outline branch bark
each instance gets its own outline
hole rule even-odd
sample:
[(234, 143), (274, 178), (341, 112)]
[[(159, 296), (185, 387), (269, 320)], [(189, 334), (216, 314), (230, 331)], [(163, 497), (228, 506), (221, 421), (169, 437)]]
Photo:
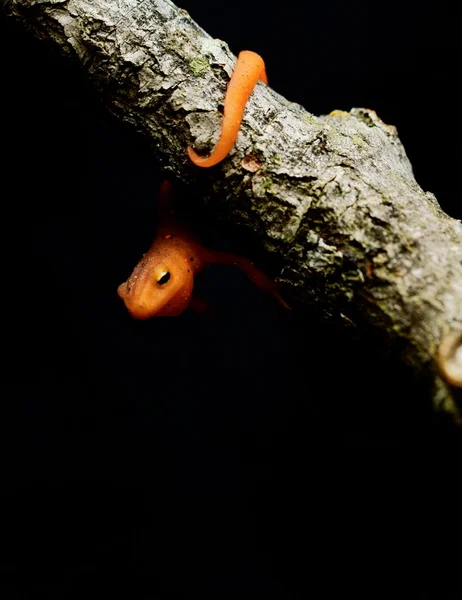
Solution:
[(448, 412), (458, 424), (462, 422), (457, 388), (462, 387), (462, 224), (442, 212), (435, 197), (419, 187), (413, 176), (411, 165), (393, 127), (384, 124), (372, 110), (357, 108), (316, 117), (259, 83), (249, 102), (238, 140), (228, 159), (213, 169), (199, 169), (190, 163), (185, 152), (187, 145), (210, 151), (218, 138), (221, 116), (219, 111), (235, 59), (224, 42), (211, 38), (186, 13), (167, 0), (3, 0), (5, 12), (41, 37), (48, 39), (80, 63), (99, 88), (112, 112), (151, 139), (154, 157), (170, 176), (200, 188), (208, 211), (223, 213), (238, 227), (253, 230), (260, 245), (279, 266), (278, 274), (286, 297), (296, 304), (318, 304), (327, 318), (340, 320), (346, 325), (372, 328), (399, 347), (402, 356), (427, 383), (436, 410)]

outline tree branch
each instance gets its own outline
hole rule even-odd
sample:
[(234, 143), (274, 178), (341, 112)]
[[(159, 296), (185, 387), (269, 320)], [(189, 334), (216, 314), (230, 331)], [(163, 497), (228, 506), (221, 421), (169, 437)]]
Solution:
[(186, 152), (187, 144), (209, 152), (218, 138), (221, 116), (219, 111), (235, 59), (224, 42), (211, 38), (183, 11), (167, 0), (6, 0), (4, 10), (42, 38), (48, 38), (80, 63), (97, 85), (112, 112), (150, 138), (155, 158), (170, 176), (200, 188), (209, 211), (223, 213), (238, 227), (254, 231), (260, 245), (277, 264), (285, 295), (296, 304), (318, 304), (326, 317), (341, 320), (344, 324), (371, 327), (399, 347), (404, 359), (426, 380), (436, 409), (446, 411), (461, 423), (456, 388), (462, 386), (462, 347), (459, 333), (462, 329), (462, 224), (443, 213), (433, 195), (422, 190), (415, 181), (408, 158), (394, 128), (384, 124), (372, 110), (358, 108), (318, 118), (259, 83), (249, 102), (238, 140), (228, 159), (213, 169), (200, 170), (189, 162)]

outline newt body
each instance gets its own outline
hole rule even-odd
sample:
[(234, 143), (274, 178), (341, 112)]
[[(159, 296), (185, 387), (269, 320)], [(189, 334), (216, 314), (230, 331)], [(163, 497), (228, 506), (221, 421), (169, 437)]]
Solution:
[(289, 308), (277, 291), (277, 285), (254, 265), (250, 260), (227, 252), (216, 251), (205, 248), (182, 225), (172, 218), (171, 205), (173, 194), (171, 185), (165, 180), (161, 186), (159, 197), (160, 212), (158, 233), (149, 250), (140, 260), (127, 281), (119, 286), (118, 295), (124, 302), (132, 317), (136, 319), (146, 319), (156, 316), (178, 316), (189, 306), (193, 296), (194, 277), (210, 264), (217, 264), (234, 266), (242, 270), (257, 287), (270, 294), (285, 308)]

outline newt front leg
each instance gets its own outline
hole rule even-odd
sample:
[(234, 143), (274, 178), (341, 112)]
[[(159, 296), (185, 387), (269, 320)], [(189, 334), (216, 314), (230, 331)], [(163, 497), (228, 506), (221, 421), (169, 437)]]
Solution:
[(199, 156), (191, 147), (187, 148), (188, 155), (194, 164), (201, 167), (211, 167), (222, 161), (228, 154), (236, 141), (246, 104), (256, 84), (260, 80), (266, 84), (268, 83), (263, 59), (253, 51), (241, 51), (238, 57), (237, 62), (226, 92), (224, 104), (224, 116), (219, 140), (213, 152), (207, 157)]
[(202, 260), (208, 264), (212, 264), (234, 266), (243, 272), (254, 285), (264, 292), (273, 296), (279, 302), (281, 306), (287, 310), (291, 310), (289, 306), (284, 300), (278, 292), (278, 287), (277, 283), (256, 267), (252, 261), (244, 257), (227, 252), (211, 250), (203, 247), (201, 251)]

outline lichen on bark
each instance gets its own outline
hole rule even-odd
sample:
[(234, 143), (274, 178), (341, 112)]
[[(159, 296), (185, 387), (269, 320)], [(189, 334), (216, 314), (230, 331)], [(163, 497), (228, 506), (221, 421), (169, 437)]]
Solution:
[[(394, 127), (384, 124), (372, 109), (357, 108), (316, 117), (259, 82), (249, 101), (238, 140), (228, 159), (213, 169), (200, 170), (189, 162), (185, 150), (188, 144), (208, 152), (218, 138), (224, 94), (235, 60), (225, 43), (211, 38), (182, 10), (167, 0), (11, 0), (4, 2), (5, 12), (79, 62), (95, 83), (112, 112), (151, 139), (153, 155), (167, 174), (201, 190), (208, 211), (224, 213), (236, 226), (256, 233), (255, 240), (279, 268), (277, 274), (286, 296), (297, 306), (316, 303), (327, 317), (379, 331), (385, 339), (399, 343), (403, 359), (425, 379), (436, 410), (444, 410), (461, 422), (456, 389), (462, 382), (446, 375), (445, 354), (437, 351), (446, 340), (461, 339), (456, 333), (462, 329), (462, 224), (444, 213), (433, 195), (422, 190), (414, 179), (412, 168)], [(462, 355), (451, 345), (451, 367)]]

